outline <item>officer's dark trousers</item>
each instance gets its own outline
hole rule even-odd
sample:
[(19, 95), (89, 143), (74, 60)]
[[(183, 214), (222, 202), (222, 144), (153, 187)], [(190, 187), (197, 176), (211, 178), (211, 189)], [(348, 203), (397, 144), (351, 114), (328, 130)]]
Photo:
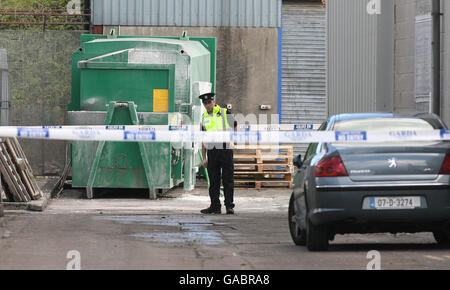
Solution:
[(211, 207), (216, 208), (221, 208), (220, 198), (219, 200), (220, 193), (221, 178), (223, 182), (225, 203), (226, 208), (234, 208), (234, 199), (233, 201), (234, 193), (234, 173), (233, 150), (227, 149), (214, 149), (216, 148), (207, 151), (208, 156), (208, 160), (207, 167), (210, 183), (209, 193), (211, 201)]

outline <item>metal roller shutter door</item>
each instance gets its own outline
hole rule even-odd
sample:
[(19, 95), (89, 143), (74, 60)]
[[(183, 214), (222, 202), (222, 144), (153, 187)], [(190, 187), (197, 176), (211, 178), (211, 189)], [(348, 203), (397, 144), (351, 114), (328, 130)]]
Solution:
[[(328, 117), (326, 95), (326, 9), (318, 0), (318, 4), (313, 3), (283, 2), (282, 48), (282, 86), (281, 109), (281, 124), (320, 124)], [(304, 154), (309, 144), (295, 144), (294, 149), (294, 154)]]

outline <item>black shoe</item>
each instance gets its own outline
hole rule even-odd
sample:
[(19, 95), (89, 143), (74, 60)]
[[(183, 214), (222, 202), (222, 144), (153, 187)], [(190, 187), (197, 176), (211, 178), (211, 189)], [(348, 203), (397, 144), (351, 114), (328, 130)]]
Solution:
[(200, 212), (203, 214), (221, 214), (221, 208), (215, 208), (209, 207), (209, 208), (201, 210)]
[(232, 208), (226, 208), (226, 214), (234, 214), (234, 209)]

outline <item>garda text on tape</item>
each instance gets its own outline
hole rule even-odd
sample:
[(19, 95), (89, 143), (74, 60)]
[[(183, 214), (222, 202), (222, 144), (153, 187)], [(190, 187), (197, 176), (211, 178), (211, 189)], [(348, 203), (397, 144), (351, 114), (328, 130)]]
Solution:
[(189, 126), (164, 126), (157, 128), (150, 126), (81, 126), (27, 127), (11, 127), (0, 127), (0, 137), (16, 137), (23, 138), (80, 141), (97, 141), (162, 142), (193, 142), (214, 143), (227, 142), (257, 144), (300, 143), (335, 142), (340, 143), (398, 142), (429, 141), (450, 140), (450, 130), (436, 130), (422, 131), (408, 130), (386, 131), (351, 131), (347, 132), (335, 131), (312, 131), (308, 130), (300, 131), (270, 131), (216, 131), (212, 132), (200, 131), (197, 126), (192, 126), (193, 131)]
[[(120, 130), (129, 130), (152, 131), (160, 130), (179, 131), (200, 131), (200, 125), (94, 125), (89, 127), (95, 129)], [(238, 125), (238, 131), (296, 131), (315, 130), (319, 128), (321, 124), (300, 124), (302, 125), (294, 124), (258, 124), (254, 125)], [(62, 129), (83, 129), (87, 128), (86, 126), (26, 126), (29, 128), (39, 128)]]

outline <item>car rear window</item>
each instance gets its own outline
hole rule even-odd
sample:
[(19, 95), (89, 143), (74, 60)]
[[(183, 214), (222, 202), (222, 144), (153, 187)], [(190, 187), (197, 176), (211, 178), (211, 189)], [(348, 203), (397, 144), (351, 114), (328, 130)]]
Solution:
[(333, 131), (386, 131), (407, 130), (426, 131), (438, 129), (442, 129), (439, 123), (434, 120), (431, 122), (427, 120), (414, 118), (369, 118), (365, 119), (361, 119), (345, 120), (337, 121), (334, 126)]

